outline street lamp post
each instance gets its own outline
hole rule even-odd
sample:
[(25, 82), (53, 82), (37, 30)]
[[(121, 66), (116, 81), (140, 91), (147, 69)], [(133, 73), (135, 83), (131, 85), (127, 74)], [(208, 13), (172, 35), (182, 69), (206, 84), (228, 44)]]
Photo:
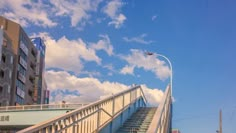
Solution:
[(164, 58), (168, 61), (170, 68), (171, 72), (170, 77), (170, 81), (171, 93), (171, 97), (172, 95), (172, 84), (173, 76), (172, 65), (169, 59), (165, 56), (161, 54), (156, 54), (156, 55)]
[(171, 97), (169, 98), (171, 98), (170, 111), (171, 112), (170, 115), (171, 116), (170, 123), (169, 127), (170, 126), (169, 128), (171, 129), (169, 132), (169, 133), (173, 132), (171, 130), (172, 130), (172, 117), (173, 113), (172, 115), (173, 111), (172, 113), (173, 108), (172, 103), (173, 99), (172, 94), (172, 82), (173, 76), (172, 65), (169, 59), (165, 56), (161, 54), (156, 54), (156, 55), (164, 58), (168, 61), (170, 68), (171, 72), (170, 77), (170, 84), (171, 90), (170, 88), (171, 93)]
[[(171, 98), (172, 96), (172, 82), (173, 76), (172, 65), (169, 59), (165, 56), (164, 55), (155, 53), (155, 56), (156, 55), (162, 57), (167, 60), (167, 61), (169, 64), (171, 72), (170, 76), (170, 80), (171, 94)], [(153, 55), (154, 53), (150, 52), (146, 52), (146, 55)]]
[[(169, 123), (170, 124), (169, 127), (170, 131), (169, 129), (169, 133), (171, 133), (172, 125), (172, 114), (173, 116), (172, 112), (173, 108), (172, 104), (173, 100), (172, 93), (172, 86), (173, 74), (172, 65), (169, 59), (165, 56), (164, 55), (155, 53), (155, 54), (156, 55), (161, 57), (165, 59), (166, 59), (169, 64), (171, 72), (170, 77), (170, 85), (171, 89), (170, 87), (171, 94), (170, 92), (171, 96), (169, 97), (171, 98), (170, 102), (171, 100), (170, 107), (170, 118), (171, 116)], [(148, 52), (146, 52), (146, 55), (153, 55), (154, 53)]]

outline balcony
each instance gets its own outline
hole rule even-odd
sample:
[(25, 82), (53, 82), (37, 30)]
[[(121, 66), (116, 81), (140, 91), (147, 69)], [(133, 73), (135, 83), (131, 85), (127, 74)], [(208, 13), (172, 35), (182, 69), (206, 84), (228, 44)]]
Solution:
[(21, 89), (18, 87), (17, 88), (17, 92), (16, 90), (17, 95), (24, 99), (25, 97), (25, 92)]
[(27, 70), (27, 63), (20, 55), (19, 63)]
[(18, 79), (24, 83), (26, 82), (26, 78), (22, 73), (18, 72)]
[(25, 54), (28, 55), (28, 49), (25, 44), (21, 41), (20, 43), (20, 47)]

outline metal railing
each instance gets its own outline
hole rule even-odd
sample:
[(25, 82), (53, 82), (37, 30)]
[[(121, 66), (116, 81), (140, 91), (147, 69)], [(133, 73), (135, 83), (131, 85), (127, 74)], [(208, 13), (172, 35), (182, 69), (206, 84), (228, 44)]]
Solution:
[(171, 110), (172, 98), (170, 88), (171, 90), (170, 86), (168, 86), (165, 92), (161, 102), (158, 107), (156, 112), (155, 113), (152, 121), (150, 125), (149, 126), (147, 133), (168, 133), (170, 130), (171, 114)]
[(6, 106), (0, 107), (0, 112), (9, 111), (19, 111), (34, 110), (46, 110), (61, 109), (76, 109), (84, 106), (88, 104), (83, 104), (79, 103), (81, 104), (48, 104), (32, 105), (28, 105), (12, 106)]
[(24, 133), (28, 132), (33, 133), (48, 133), (57, 132), (62, 133), (66, 132), (73, 133), (75, 132), (80, 133), (87, 133), (98, 132), (124, 110), (130, 105), (134, 103), (136, 101), (140, 99), (143, 99), (145, 104), (146, 103), (146, 99), (145, 98), (142, 90), (140, 86), (136, 86), (132, 88), (124, 91), (120, 93), (106, 98), (90, 104), (83, 107), (79, 109), (74, 110), (56, 118), (49, 120), (33, 126), (17, 132), (18, 133)]

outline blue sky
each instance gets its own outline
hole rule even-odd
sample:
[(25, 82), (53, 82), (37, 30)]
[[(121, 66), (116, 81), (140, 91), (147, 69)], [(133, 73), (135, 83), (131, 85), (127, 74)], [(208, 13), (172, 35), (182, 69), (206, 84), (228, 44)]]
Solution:
[(0, 3), (0, 14), (14, 21), (19, 22), (30, 36), (40, 36), (44, 38), (47, 46), (46, 59), (46, 66), (47, 70), (45, 73), (49, 89), (51, 90), (51, 101), (54, 102), (62, 100), (66, 100), (70, 102), (85, 102), (93, 101), (119, 91), (127, 88), (132, 84), (142, 84), (149, 99), (152, 104), (159, 102), (165, 88), (169, 81), (170, 70), (165, 60), (156, 56), (146, 56), (144, 52), (149, 51), (165, 55), (171, 60), (173, 67), (173, 93), (175, 100), (173, 114), (173, 127), (180, 129), (183, 133), (216, 132), (218, 125), (218, 115), (220, 107), (223, 112), (223, 132), (230, 133), (234, 133), (236, 129), (236, 106), (235, 102), (236, 88), (236, 80), (234, 76), (236, 75), (236, 62), (234, 58), (236, 55), (236, 2), (232, 0), (176, 0), (154, 1), (134, 0), (124, 1), (116, 0), (112, 1), (104, 0), (70, 0), (66, 1), (52, 0), (50, 2), (41, 0), (29, 1), (31, 0), (2, 0)]

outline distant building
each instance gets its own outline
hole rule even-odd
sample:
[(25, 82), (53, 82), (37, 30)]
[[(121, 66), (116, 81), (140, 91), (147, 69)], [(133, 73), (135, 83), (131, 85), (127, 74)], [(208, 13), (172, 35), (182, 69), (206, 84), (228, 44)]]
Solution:
[[(3, 78), (0, 82), (2, 82), (0, 88), (3, 87), (0, 90), (0, 102), (5, 104), (1, 105), (15, 105), (32, 104), (39, 103), (34, 98), (34, 93), (36, 85), (35, 83), (36, 79), (36, 72), (37, 58), (38, 52), (36, 48), (33, 44), (28, 36), (20, 25), (12, 21), (0, 16), (0, 27), (2, 27), (3, 37), (3, 42), (1, 46), (1, 58), (2, 59), (0, 66), (1, 66), (0, 75), (2, 72)], [(1, 95), (8, 97), (8, 101), (2, 97)], [(8, 80), (7, 77), (10, 77), (11, 81)], [(9, 93), (9, 97), (4, 94)], [(12, 69), (12, 74), (9, 73)], [(5, 64), (3, 62), (5, 58)], [(5, 44), (7, 44), (5, 48)], [(5, 68), (9, 68), (8, 70)], [(40, 92), (43, 93), (45, 92)]]
[(35, 37), (37, 38), (31, 38), (31, 40), (35, 47), (36, 47), (38, 52), (37, 57), (36, 74), (36, 78), (35, 83), (36, 85), (34, 89), (34, 98), (37, 102), (39, 105), (39, 103), (48, 104), (49, 102), (49, 90), (47, 90), (47, 86), (44, 75), (45, 73), (45, 57), (46, 45), (45, 45), (43, 40), (39, 37)]
[(181, 133), (179, 129), (172, 129), (172, 133)]

